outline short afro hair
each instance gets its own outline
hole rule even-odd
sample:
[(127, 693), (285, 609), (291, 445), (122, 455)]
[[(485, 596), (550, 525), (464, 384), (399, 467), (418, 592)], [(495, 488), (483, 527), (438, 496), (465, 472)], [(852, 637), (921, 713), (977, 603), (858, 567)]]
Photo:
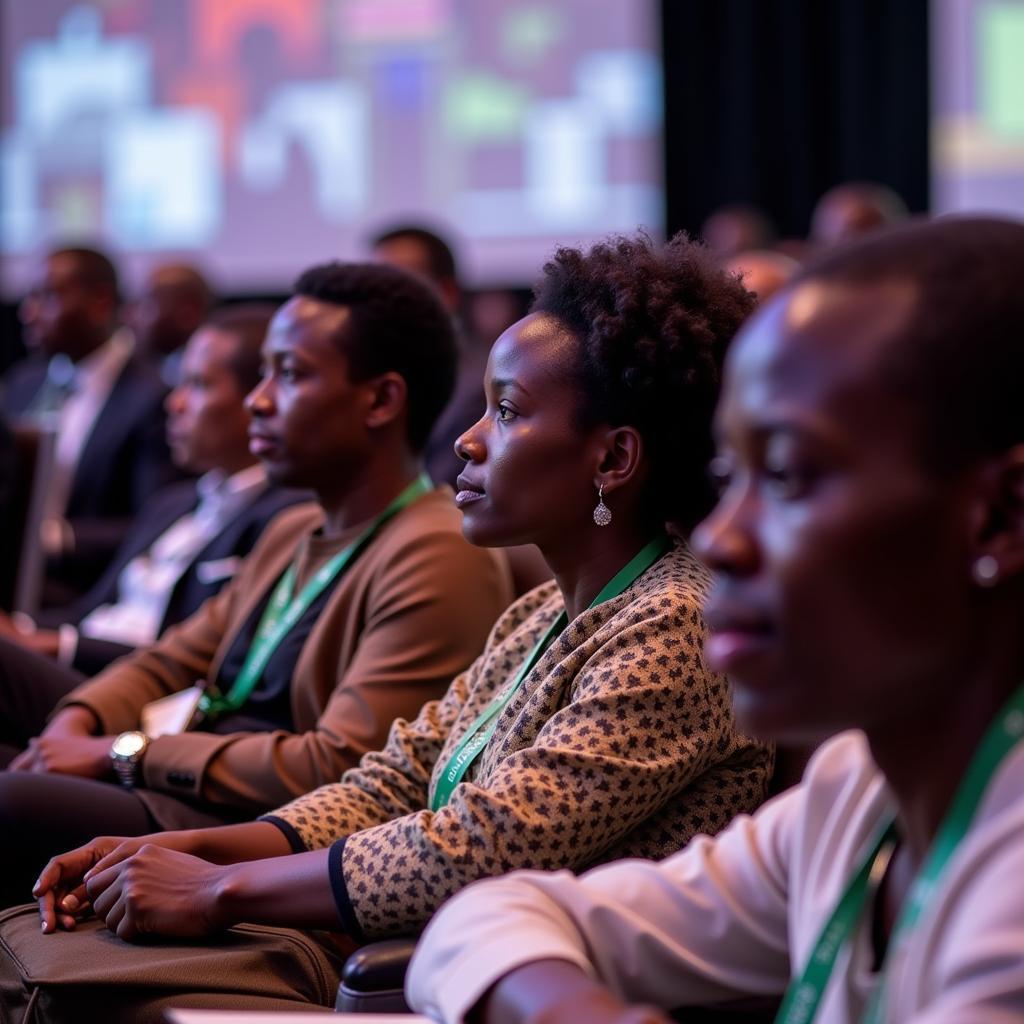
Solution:
[(439, 234), (422, 225), (414, 224), (401, 224), (390, 227), (376, 234), (370, 241), (371, 247), (376, 248), (391, 242), (407, 240), (418, 244), (422, 249), (430, 279), (436, 282), (458, 281), (457, 263), (453, 249)]
[(90, 290), (100, 290), (106, 292), (112, 304), (117, 307), (121, 300), (121, 294), (118, 273), (114, 263), (109, 256), (97, 249), (78, 246), (68, 246), (54, 249), (49, 252), (48, 258), (63, 257), (70, 259), (74, 262), (74, 273), (83, 286)]
[(889, 389), (916, 402), (923, 416), (922, 455), (927, 466), (937, 473), (955, 472), (985, 456), (999, 453), (1024, 442), (1024, 405), (1019, 392), (1024, 375), (1024, 290), (1019, 279), (1024, 262), (1024, 223), (988, 218), (958, 216), (903, 224), (831, 252), (802, 270), (790, 284), (790, 290), (809, 280), (859, 285), (890, 281), (908, 281), (917, 291), (917, 302), (884, 354), (882, 370)]
[(531, 310), (552, 315), (581, 339), (578, 372), (581, 394), (580, 416), (586, 425), (603, 422), (636, 427), (643, 438), (651, 467), (648, 499), (652, 517), (676, 524), (688, 533), (710, 509), (715, 497), (706, 470), (713, 453), (711, 423), (720, 388), (722, 363), (727, 346), (757, 301), (708, 249), (681, 233), (661, 247), (643, 233), (631, 237), (615, 236), (586, 251), (562, 247), (544, 267)]
[(309, 268), (296, 281), (294, 293), (347, 308), (351, 316), (337, 342), (347, 359), (354, 380), (365, 380), (389, 371), (398, 373), (407, 384), (407, 437), (413, 452), (421, 453), (437, 418), (449, 400), (454, 387), (458, 350), (453, 320), (431, 287), (410, 274), (385, 264), (334, 262)]
[(262, 359), (262, 347), (277, 307), (270, 303), (251, 302), (228, 305), (212, 312), (199, 327), (210, 328), (233, 336), (236, 343), (234, 352), (228, 362), (229, 368), (235, 377), (241, 394), (247, 394), (259, 384)]

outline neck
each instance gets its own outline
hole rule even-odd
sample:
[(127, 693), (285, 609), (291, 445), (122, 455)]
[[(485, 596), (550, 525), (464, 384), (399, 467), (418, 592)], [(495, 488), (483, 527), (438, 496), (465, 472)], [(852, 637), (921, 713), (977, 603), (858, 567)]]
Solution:
[(946, 689), (935, 688), (936, 699), (925, 709), (906, 716), (897, 716), (882, 729), (867, 731), (872, 754), (895, 797), (902, 836), (916, 868), (920, 868), (928, 852), (973, 757), (991, 723), (1017, 687), (1022, 677), (1018, 668), (970, 676), (967, 672)]
[(317, 490), (319, 501), (325, 512), (324, 534), (329, 537), (337, 535), (381, 513), (422, 471), (421, 459), (407, 452), (398, 458), (394, 457), (371, 459), (346, 479), (336, 488), (325, 486)]
[(601, 590), (653, 537), (653, 531), (636, 524), (627, 524), (622, 526), (598, 527), (589, 525), (566, 543), (540, 546), (542, 553), (562, 594), (568, 620), (571, 621), (591, 604)]
[(109, 328), (100, 330), (89, 337), (81, 339), (74, 351), (67, 351), (66, 355), (76, 365), (99, 349), (104, 344), (108, 341), (116, 329), (112, 326)]
[(256, 464), (258, 461), (247, 449), (243, 452), (239, 452), (222, 459), (217, 467), (227, 478)]

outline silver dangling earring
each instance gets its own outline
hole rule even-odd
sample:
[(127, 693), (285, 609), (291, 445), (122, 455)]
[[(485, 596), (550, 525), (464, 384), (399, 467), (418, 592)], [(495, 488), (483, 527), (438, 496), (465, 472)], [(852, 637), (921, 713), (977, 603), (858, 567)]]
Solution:
[(593, 509), (593, 520), (595, 524), (601, 527), (609, 526), (613, 518), (611, 510), (607, 507), (603, 501), (603, 483), (599, 487), (599, 498), (597, 506)]
[(972, 575), (975, 582), (980, 586), (990, 588), (998, 582), (999, 574), (999, 563), (993, 555), (982, 555), (972, 565)]

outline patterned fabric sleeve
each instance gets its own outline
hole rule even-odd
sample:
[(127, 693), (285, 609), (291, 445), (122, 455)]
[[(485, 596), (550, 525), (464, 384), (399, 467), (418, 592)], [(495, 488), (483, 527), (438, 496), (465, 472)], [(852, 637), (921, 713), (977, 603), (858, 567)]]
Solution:
[[(359, 766), (346, 772), (339, 783), (324, 785), (296, 799), (266, 816), (307, 850), (325, 848), (359, 830), (411, 814), (427, 806), (431, 773), (458, 717), (466, 708), (467, 696), (476, 690), (486, 653), (454, 680), (443, 698), (426, 704), (412, 723), (398, 718), (392, 726), (384, 749), (364, 755)], [(495, 624), (487, 644), (487, 651), (502, 643), (536, 608), (554, 587), (546, 585), (516, 601)]]
[[(502, 749), (521, 741), (513, 729), (484, 756), (492, 763), (481, 768), (487, 779), (459, 785), (448, 805), (433, 813), (422, 809), (349, 836), (341, 860), (344, 898), (338, 904), (353, 914), (366, 938), (418, 930), (444, 900), (471, 881), (520, 868), (581, 868), (651, 815), (737, 746), (725, 681), (704, 671), (697, 646), (701, 633), (696, 607), (653, 600), (630, 607), (630, 621), (591, 656), (571, 684), (570, 701), (553, 686), (541, 686), (526, 700), (544, 704), (527, 717), (539, 723), (537, 734), (506, 756)], [(734, 813), (747, 807), (736, 790), (722, 794)]]

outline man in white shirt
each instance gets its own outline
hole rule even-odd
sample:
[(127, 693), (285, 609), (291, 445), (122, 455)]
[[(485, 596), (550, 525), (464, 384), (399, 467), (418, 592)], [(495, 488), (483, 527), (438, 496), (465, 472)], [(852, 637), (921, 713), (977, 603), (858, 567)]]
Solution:
[(164, 436), (162, 405), (166, 390), (156, 370), (135, 358), (132, 333), (118, 325), (119, 291), (116, 270), (106, 255), (90, 249), (60, 249), (46, 257), (39, 282), (21, 306), (31, 356), (5, 374), (2, 412), (11, 419), (30, 419), (57, 431), (54, 473), (48, 495), (42, 541), (47, 558), (43, 605), (53, 607), (74, 600), (96, 581), (146, 499), (178, 475), (171, 464)]
[[(243, 399), (259, 378), (260, 347), (274, 307), (252, 304), (215, 313), (193, 336), (183, 354), (181, 382), (166, 401), (168, 439), (176, 465), (187, 471), (203, 474), (198, 481), (174, 484), (160, 491), (144, 508), (102, 579), (83, 599), (68, 609), (42, 616), (39, 623), (50, 628), (15, 631), (8, 625), (8, 636), (29, 649), (91, 675), (134, 647), (152, 643), (165, 628), (188, 616), (227, 582), (270, 518), (285, 507), (305, 498), (303, 493), (269, 488), (264, 472), (247, 447), (249, 418)], [(80, 681), (70, 673), (57, 684), (60, 690)]]

